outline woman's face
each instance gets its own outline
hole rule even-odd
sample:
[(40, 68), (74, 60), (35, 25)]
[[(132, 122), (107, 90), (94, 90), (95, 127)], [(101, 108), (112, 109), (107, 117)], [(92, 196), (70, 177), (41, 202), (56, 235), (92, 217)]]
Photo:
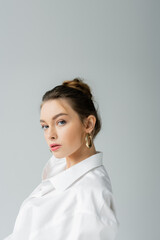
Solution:
[(83, 125), (79, 118), (78, 114), (72, 109), (67, 100), (63, 99), (52, 99), (54, 100), (49, 100), (44, 103), (41, 109), (40, 118), (40, 122), (42, 126), (44, 132), (44, 136), (48, 145), (51, 150), (50, 145), (51, 144), (58, 144), (62, 145), (58, 149), (53, 151), (53, 154), (58, 158), (63, 158), (71, 155), (76, 152), (81, 152), (82, 149), (86, 148), (85, 143), (85, 136), (88, 131), (86, 131), (86, 129)]

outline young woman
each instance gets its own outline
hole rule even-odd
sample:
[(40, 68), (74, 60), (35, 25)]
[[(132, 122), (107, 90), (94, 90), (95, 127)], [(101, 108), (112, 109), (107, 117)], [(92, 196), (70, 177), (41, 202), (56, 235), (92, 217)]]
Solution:
[(108, 174), (103, 164), (103, 152), (97, 151), (94, 145), (94, 140), (101, 128), (101, 121), (93, 102), (93, 97), (89, 87), (82, 79), (76, 78), (70, 81), (65, 81), (61, 84), (48, 91), (44, 94), (40, 108), (40, 123), (44, 132), (44, 136), (52, 155), (44, 167), (42, 173), (42, 181), (22, 204), (19, 211), (12, 234), (8, 236), (5, 240), (86, 240), (90, 239), (95, 240), (115, 240), (119, 224), (116, 214), (114, 199), (110, 179)]

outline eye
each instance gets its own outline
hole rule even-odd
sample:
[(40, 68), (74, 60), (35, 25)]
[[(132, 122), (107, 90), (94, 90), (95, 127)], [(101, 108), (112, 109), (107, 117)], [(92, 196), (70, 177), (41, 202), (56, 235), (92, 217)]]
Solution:
[[(64, 123), (64, 124), (62, 124), (63, 126), (66, 122), (65, 120), (58, 121), (58, 123)], [(60, 124), (61, 125), (61, 124)]]
[(47, 125), (42, 125), (41, 128), (44, 129), (45, 129), (46, 126), (47, 128)]

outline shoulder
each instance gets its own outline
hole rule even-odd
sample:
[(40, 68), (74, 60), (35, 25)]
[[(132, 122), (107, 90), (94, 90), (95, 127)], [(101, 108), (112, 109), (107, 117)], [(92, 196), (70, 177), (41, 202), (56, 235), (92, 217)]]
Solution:
[(112, 194), (112, 187), (110, 178), (104, 165), (101, 165), (101, 166), (94, 168), (86, 173), (81, 179), (80, 178), (76, 185), (76, 189), (78, 187), (80, 191), (88, 192), (98, 194), (96, 193), (105, 192), (111, 192)]
[(113, 195), (111, 181), (108, 173), (104, 165), (102, 165), (90, 171), (86, 175), (84, 179), (83, 184), (79, 184), (77, 191), (80, 207), (84, 212), (93, 214), (97, 216), (105, 224), (110, 224), (111, 222), (117, 224), (119, 223), (116, 214), (117, 216), (116, 211), (115, 200)]
[(106, 200), (107, 199), (109, 204), (109, 199), (112, 199), (112, 188), (110, 179), (108, 174), (104, 166), (102, 165), (100, 166), (95, 168), (90, 171), (86, 174), (79, 180), (75, 186), (76, 193), (77, 193), (79, 205), (81, 206), (81, 209), (83, 209), (89, 212), (94, 212), (98, 215), (103, 205)]

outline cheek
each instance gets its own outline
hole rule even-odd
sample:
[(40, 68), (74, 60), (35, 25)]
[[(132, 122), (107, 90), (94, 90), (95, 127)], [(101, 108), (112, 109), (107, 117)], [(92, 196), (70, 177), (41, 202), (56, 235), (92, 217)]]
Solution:
[(72, 125), (74, 126), (70, 126), (64, 130), (63, 135), (65, 135), (66, 140), (68, 141), (77, 142), (81, 142), (84, 135), (82, 127), (78, 125)]

